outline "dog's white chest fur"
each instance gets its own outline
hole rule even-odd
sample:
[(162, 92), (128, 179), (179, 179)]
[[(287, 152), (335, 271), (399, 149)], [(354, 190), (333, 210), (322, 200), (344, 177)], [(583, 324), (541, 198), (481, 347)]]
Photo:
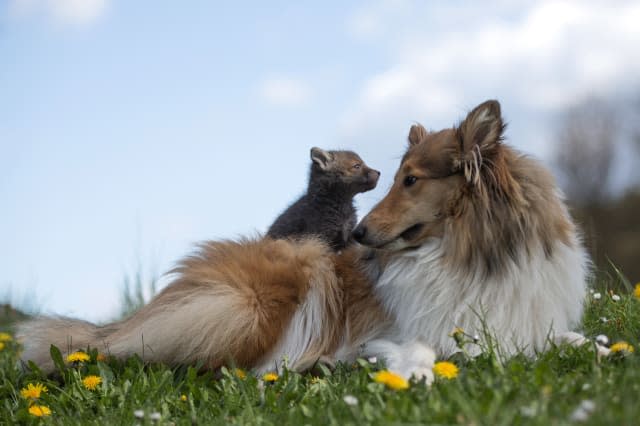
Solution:
[(466, 333), (482, 335), (482, 318), (503, 349), (510, 353), (523, 349), (528, 353), (543, 348), (551, 331), (560, 333), (571, 330), (580, 321), (589, 259), (578, 242), (571, 247), (557, 241), (550, 257), (546, 256), (541, 246), (517, 264), (512, 262), (500, 277), (486, 279), (478, 273), (446, 269), (443, 264), (440, 240), (432, 240), (418, 249), (398, 256), (385, 269), (376, 284), (376, 290), (384, 306), (396, 319), (400, 341), (418, 338), (430, 346), (441, 356), (448, 356), (457, 350), (454, 339), (450, 335), (455, 327), (461, 327)]

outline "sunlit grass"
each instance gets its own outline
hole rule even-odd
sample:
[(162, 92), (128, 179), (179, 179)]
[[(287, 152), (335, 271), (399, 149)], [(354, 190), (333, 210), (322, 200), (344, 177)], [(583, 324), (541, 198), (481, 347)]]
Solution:
[[(400, 386), (391, 386), (376, 373), (385, 370), (383, 363), (360, 360), (352, 365), (339, 365), (332, 371), (320, 366), (314, 374), (298, 374), (285, 369), (267, 377), (224, 368), (219, 374), (201, 373), (198, 366), (171, 369), (162, 365), (144, 363), (137, 357), (122, 361), (105, 357), (90, 348), (86, 362), (66, 362), (65, 355), (54, 349), (52, 355), (57, 366), (57, 373), (47, 378), (35, 366), (25, 369), (17, 368), (18, 343), (6, 338), (0, 354), (0, 424), (49, 422), (59, 424), (319, 424), (387, 424), (392, 423), (485, 424), (565, 424), (584, 421), (594, 424), (635, 424), (640, 415), (637, 399), (640, 392), (640, 363), (638, 351), (598, 358), (590, 345), (578, 348), (565, 346), (555, 347), (533, 359), (521, 355), (502, 361), (494, 350), (474, 358), (458, 355), (449, 360), (456, 368), (444, 363), (431, 388), (412, 379), (407, 384), (390, 375)], [(611, 344), (622, 341), (639, 349), (640, 319), (640, 299), (632, 294), (617, 294), (600, 288), (590, 294), (585, 307), (584, 332), (590, 338), (606, 334)]]

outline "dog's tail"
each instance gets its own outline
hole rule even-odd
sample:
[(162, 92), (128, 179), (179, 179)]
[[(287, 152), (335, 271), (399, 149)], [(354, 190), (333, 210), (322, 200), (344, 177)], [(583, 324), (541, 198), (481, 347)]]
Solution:
[(88, 347), (101, 349), (100, 342), (102, 338), (117, 328), (117, 324), (104, 327), (99, 327), (88, 322), (60, 317), (50, 317), (40, 316), (22, 323), (18, 325), (16, 334), (17, 338), (23, 345), (22, 360), (35, 362), (43, 371), (49, 372), (53, 370), (54, 366), (50, 353), (50, 346), (55, 345), (64, 354), (68, 354), (76, 350), (84, 350)]
[(64, 357), (72, 352), (96, 349), (102, 354), (124, 358), (137, 353), (144, 361), (161, 362), (169, 364), (191, 363), (200, 361), (211, 367), (224, 362), (227, 357), (237, 358), (241, 350), (238, 339), (242, 340), (244, 336), (255, 336), (261, 334), (255, 328), (255, 318), (243, 305), (242, 297), (222, 284), (195, 295), (183, 295), (175, 299), (168, 297), (166, 292), (161, 294), (129, 318), (121, 322), (100, 326), (84, 321), (69, 318), (41, 316), (18, 325), (16, 337), (23, 346), (22, 362), (33, 361), (46, 373), (52, 372), (55, 366), (50, 354), (51, 345), (58, 347)]
[(176, 279), (151, 301), (126, 320), (103, 326), (71, 319), (40, 317), (18, 326), (18, 337), (24, 345), (23, 360), (32, 360), (48, 373), (54, 366), (49, 353), (50, 344), (55, 344), (63, 352), (92, 347), (103, 353), (121, 358), (137, 354), (145, 361), (160, 362), (172, 365), (199, 362), (206, 368), (216, 368), (228, 361), (242, 367), (253, 367), (283, 336), (295, 312), (304, 300), (312, 282), (326, 283), (330, 280), (319, 275), (333, 275), (326, 245), (314, 240), (293, 242), (266, 239), (235, 242), (214, 242), (203, 244), (197, 253), (185, 259), (174, 271)]

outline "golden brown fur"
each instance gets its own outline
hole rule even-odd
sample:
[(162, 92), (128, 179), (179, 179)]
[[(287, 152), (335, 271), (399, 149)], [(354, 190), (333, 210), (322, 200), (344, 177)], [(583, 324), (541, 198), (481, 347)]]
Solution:
[(487, 275), (499, 271), (510, 261), (518, 261), (519, 249), (530, 250), (529, 244), (541, 243), (548, 255), (557, 239), (568, 245), (574, 227), (557, 192), (554, 180), (550, 174), (534, 160), (520, 154), (501, 142), (504, 128), (498, 101), (487, 101), (471, 111), (458, 127), (429, 133), (422, 125), (413, 125), (409, 134), (409, 146), (403, 158), (391, 189), (384, 199), (369, 213), (356, 230), (359, 241), (377, 248), (401, 250), (422, 245), (429, 237), (445, 238), (447, 260), (453, 265), (474, 267), (481, 262)]
[(48, 355), (49, 344), (71, 349), (94, 347), (120, 357), (137, 353), (146, 359), (175, 365), (200, 361), (213, 370), (229, 362), (261, 372), (278, 367), (285, 356), (296, 370), (306, 369), (320, 358), (332, 357), (347, 361), (362, 353), (385, 357), (390, 370), (431, 380), (434, 354), (424, 343), (446, 356), (458, 349), (448, 334), (454, 326), (462, 326), (467, 332), (480, 333), (483, 327), (476, 314), (487, 308), (485, 323), (509, 352), (523, 346), (531, 352), (544, 346), (551, 327), (563, 333), (572, 329), (580, 317), (589, 261), (551, 175), (536, 162), (502, 143), (503, 123), (498, 102), (492, 100), (477, 106), (457, 127), (430, 133), (419, 124), (411, 128), (408, 147), (389, 193), (359, 224), (353, 238), (374, 249), (351, 247), (337, 255), (324, 242), (311, 238), (296, 241), (264, 239), (204, 243), (175, 269), (175, 280), (146, 306), (126, 320), (102, 327), (67, 319), (40, 318), (20, 326), (18, 336), (25, 344), (23, 359), (33, 359), (46, 370), (53, 368)]
[(394, 316), (399, 341), (420, 338), (442, 356), (448, 356), (458, 349), (448, 333), (455, 327), (461, 327), (468, 333), (481, 335), (488, 329), (505, 353), (517, 353), (520, 349), (530, 354), (544, 349), (549, 337), (556, 336), (561, 342), (580, 320), (590, 262), (552, 177), (542, 165), (503, 143), (504, 125), (498, 101), (487, 101), (474, 108), (457, 127), (431, 132), (417, 124), (409, 131), (409, 146), (401, 162), (390, 191), (354, 230), (354, 239), (386, 254), (386, 261), (375, 281), (375, 290), (385, 309)]
[(385, 318), (370, 290), (370, 283), (359, 269), (356, 250), (349, 250), (342, 256), (335, 255), (326, 244), (315, 239), (296, 241), (265, 239), (202, 243), (194, 255), (185, 258), (174, 271), (176, 277), (164, 290), (131, 317), (123, 321), (100, 327), (76, 320), (42, 317), (21, 325), (18, 333), (25, 346), (24, 359), (32, 359), (47, 371), (54, 367), (48, 355), (49, 344), (54, 344), (65, 350), (85, 349), (90, 346), (119, 357), (125, 357), (136, 353), (148, 360), (176, 364), (203, 362), (206, 367), (215, 369), (224, 364), (233, 364), (248, 368), (256, 368), (264, 362), (291, 324), (295, 312), (305, 303), (310, 292), (315, 291), (320, 304), (321, 320), (320, 334), (314, 336), (298, 359), (291, 360), (293, 368), (306, 369), (323, 356), (331, 356), (340, 346), (359, 339), (378, 324), (383, 325)]

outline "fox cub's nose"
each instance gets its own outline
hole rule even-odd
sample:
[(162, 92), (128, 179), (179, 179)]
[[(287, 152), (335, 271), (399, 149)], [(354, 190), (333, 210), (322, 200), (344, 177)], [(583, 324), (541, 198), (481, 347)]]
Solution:
[(362, 224), (360, 224), (353, 230), (352, 235), (355, 240), (360, 243), (361, 243), (365, 236), (367, 231), (367, 227)]

